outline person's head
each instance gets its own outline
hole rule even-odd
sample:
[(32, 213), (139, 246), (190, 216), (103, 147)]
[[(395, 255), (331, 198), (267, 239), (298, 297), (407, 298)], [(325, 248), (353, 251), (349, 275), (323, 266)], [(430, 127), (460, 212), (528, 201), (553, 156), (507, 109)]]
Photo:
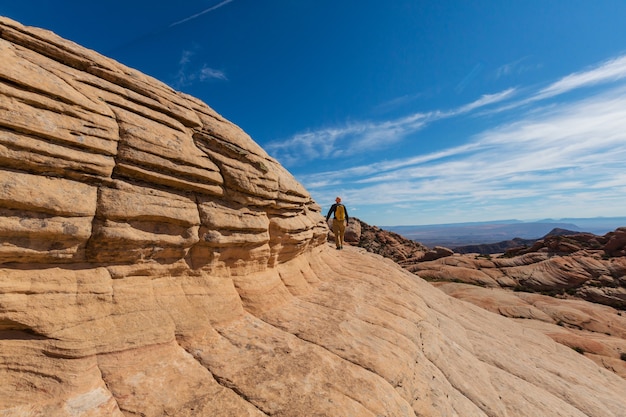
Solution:
[(338, 195), (335, 200), (337, 202), (335, 203), (340, 203), (341, 201), (341, 199)]

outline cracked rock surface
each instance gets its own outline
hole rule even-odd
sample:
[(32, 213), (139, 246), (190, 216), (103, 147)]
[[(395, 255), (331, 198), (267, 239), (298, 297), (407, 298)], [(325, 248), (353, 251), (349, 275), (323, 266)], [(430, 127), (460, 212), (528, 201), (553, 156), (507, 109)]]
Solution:
[(326, 243), (327, 225), (311, 195), (281, 166), (242, 131), (199, 100), (177, 92), (151, 78), (48, 32), (0, 17), (0, 416), (500, 416), (626, 416), (626, 380), (535, 330), (449, 296), (389, 260), (352, 246), (338, 252)]

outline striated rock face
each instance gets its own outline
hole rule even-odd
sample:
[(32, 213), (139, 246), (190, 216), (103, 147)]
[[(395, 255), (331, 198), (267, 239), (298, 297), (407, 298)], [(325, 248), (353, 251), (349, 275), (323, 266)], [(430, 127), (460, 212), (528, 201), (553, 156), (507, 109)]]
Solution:
[(0, 159), (1, 165), (0, 210), (0, 263), (112, 264), (121, 265), (151, 262), (170, 265), (184, 260), (190, 267), (221, 275), (237, 275), (259, 271), (293, 258), (324, 241), (326, 229), (320, 219), (319, 208), (299, 183), (244, 133), (198, 100), (176, 93), (161, 83), (43, 31), (23, 28), (4, 19), (0, 35), (0, 52), (2, 57), (0, 93)]
[(608, 256), (609, 253), (620, 253), (626, 243), (626, 230), (619, 229), (604, 236), (585, 234), (562, 237), (553, 237), (539, 241), (530, 248), (510, 252), (504, 257), (479, 256), (473, 255), (453, 256), (428, 262), (417, 263), (407, 266), (408, 270), (430, 280), (447, 280), (451, 277), (464, 282), (491, 287), (509, 288), (523, 291), (542, 292), (558, 295), (564, 294), (626, 310), (626, 256)]
[[(508, 258), (488, 258), (471, 255), (457, 255), (430, 262), (411, 265), (408, 269), (429, 280), (437, 282), (433, 284), (450, 295), (507, 317), (522, 321), (522, 325), (541, 331), (558, 342), (575, 349), (604, 367), (626, 378), (626, 256), (607, 258), (603, 248), (589, 250), (574, 243), (578, 241), (593, 242), (594, 247), (601, 240), (614, 243), (622, 233), (618, 231), (603, 237), (588, 235), (571, 236), (566, 239), (551, 238), (533, 245), (537, 252), (529, 252)], [(549, 294), (553, 296), (541, 295), (536, 293)]]
[[(505, 257), (453, 254), (443, 248), (435, 248), (418, 257), (407, 259), (397, 255), (414, 247), (416, 243), (379, 229), (376, 239), (366, 236), (359, 244), (371, 251), (377, 250), (376, 242), (393, 240), (396, 251), (378, 252), (396, 261), (406, 269), (432, 282), (434, 286), (452, 296), (474, 304), (494, 313), (516, 320), (522, 325), (542, 332), (556, 341), (574, 349), (607, 369), (626, 378), (626, 259), (622, 254), (626, 245), (626, 229), (621, 228), (602, 237), (586, 233), (560, 233), (556, 230), (530, 246), (508, 251)], [(372, 226), (364, 225), (366, 230)]]
[(437, 282), (432, 284), (452, 296), (472, 303), (487, 310), (515, 320), (525, 327), (542, 332), (557, 342), (569, 347), (623, 378), (626, 378), (626, 312), (606, 306), (577, 299), (565, 299), (525, 292), (515, 292), (498, 288), (487, 288), (455, 282)]
[(626, 381), (542, 333), (449, 296), (388, 260), (353, 246), (337, 252), (325, 243), (327, 229), (318, 207), (299, 183), (240, 130), (196, 99), (175, 92), (159, 82), (49, 33), (0, 18), (0, 416), (17, 416), (489, 416), (581, 416), (623, 417), (626, 406)]

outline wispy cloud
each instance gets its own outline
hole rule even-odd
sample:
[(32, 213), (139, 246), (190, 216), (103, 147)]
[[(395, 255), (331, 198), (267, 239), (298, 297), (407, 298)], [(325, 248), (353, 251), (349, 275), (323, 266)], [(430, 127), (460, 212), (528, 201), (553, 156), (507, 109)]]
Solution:
[(516, 89), (510, 88), (506, 90), (499, 93), (493, 94), (486, 94), (482, 96), (477, 100), (473, 102), (466, 105), (462, 106), (452, 113), (456, 115), (469, 112), (479, 108), (485, 107), (485, 106), (503, 101), (511, 97), (516, 93)]
[(351, 123), (342, 127), (335, 127), (306, 132), (297, 134), (285, 141), (277, 141), (269, 143), (265, 147), (269, 153), (274, 155), (286, 165), (290, 165), (304, 159), (308, 160), (322, 158), (339, 158), (361, 152), (366, 152), (385, 147), (401, 140), (407, 135), (416, 132), (424, 126), (435, 115), (417, 113), (400, 119), (381, 122), (361, 122)]
[[(342, 168), (296, 176), (319, 202), (332, 201), (338, 193), (364, 216), (372, 216), (374, 224), (417, 224), (422, 214), (432, 221), (453, 222), (457, 219), (536, 218), (555, 216), (619, 215), (626, 202), (626, 177), (623, 167), (626, 156), (626, 55), (606, 61), (586, 70), (570, 74), (542, 89), (516, 88), (482, 96), (474, 101), (449, 110), (435, 110), (386, 121), (354, 123), (346, 127), (307, 132), (273, 144), (274, 149), (290, 157), (293, 163), (312, 158), (331, 158), (342, 155)], [(391, 160), (382, 160), (351, 166), (347, 152), (370, 152), (373, 147), (399, 143), (413, 133), (428, 139), (430, 124), (444, 120), (454, 124), (453, 118), (471, 116), (477, 124), (490, 125), (455, 141), (455, 145), (430, 152)], [(554, 99), (570, 91), (594, 86), (585, 93)], [(384, 220), (386, 210), (394, 213), (394, 219)], [(348, 144), (363, 145), (346, 151), (342, 148)], [(514, 108), (518, 110), (499, 117), (501, 112)], [(407, 221), (397, 217), (405, 212)], [(489, 116), (481, 119), (472, 116)]]
[(227, 80), (227, 78), (223, 71), (211, 68), (205, 65), (198, 71), (198, 77), (200, 81), (204, 81), (212, 79)]
[(604, 83), (616, 81), (626, 78), (626, 55), (607, 61), (590, 70), (574, 73), (567, 76), (543, 89), (537, 94), (536, 98), (545, 98), (554, 96), (568, 92), (572, 90)]
[(498, 79), (514, 75), (518, 75), (527, 72), (536, 70), (541, 68), (543, 66), (540, 64), (536, 64), (528, 63), (531, 57), (529, 56), (525, 56), (513, 62), (508, 63), (501, 66), (496, 69), (493, 75), (494, 79)]
[(419, 93), (414, 94), (408, 94), (398, 97), (392, 99), (380, 104), (375, 107), (374, 111), (378, 113), (385, 113), (405, 106), (409, 104), (423, 96), (425, 94)]
[(523, 57), (523, 58), (513, 62), (505, 64), (497, 68), (495, 72), (495, 77), (498, 78), (512, 74), (515, 70), (521, 63), (527, 59), (527, 57)]
[(200, 12), (183, 19), (170, 24), (170, 28), (187, 22), (197, 18), (203, 15), (213, 11), (232, 2), (233, 0), (225, 0), (215, 5)]
[(359, 153), (367, 153), (400, 142), (408, 136), (413, 134), (435, 121), (464, 114), (483, 107), (506, 100), (514, 95), (516, 90), (512, 88), (495, 94), (487, 94), (470, 103), (449, 111), (435, 111), (428, 113), (416, 113), (400, 118), (378, 122), (365, 121), (352, 123), (341, 127), (334, 127), (300, 133), (284, 141), (274, 141), (265, 145), (265, 149), (287, 166), (300, 163), (304, 160), (341, 158)]
[(497, 113), (507, 111), (525, 106), (561, 95), (577, 89), (605, 84), (622, 80), (626, 77), (626, 54), (618, 57), (608, 60), (590, 69), (570, 74), (542, 89), (517, 101), (512, 102), (490, 111), (490, 113)]
[(352, 179), (351, 182), (358, 183), (366, 183), (379, 182), (389, 180), (397, 180), (406, 174), (405, 168), (425, 165), (432, 162), (456, 156), (461, 156), (466, 154), (477, 148), (477, 144), (468, 144), (431, 153), (407, 158), (379, 162), (336, 170), (311, 174), (302, 177), (305, 183), (311, 186), (316, 187), (326, 186), (346, 182), (346, 178)]
[(189, 86), (196, 82), (203, 82), (213, 80), (220, 80), (225, 81), (228, 79), (226, 75), (223, 71), (212, 68), (205, 64), (198, 66), (193, 66), (192, 63), (195, 52), (191, 50), (185, 50), (181, 53), (181, 57), (178, 64), (178, 70), (174, 78), (173, 85), (176, 88), (181, 88)]
[(465, 88), (481, 73), (484, 67), (483, 63), (477, 63), (472, 69), (461, 81), (455, 88), (455, 90), (458, 94), (462, 93)]

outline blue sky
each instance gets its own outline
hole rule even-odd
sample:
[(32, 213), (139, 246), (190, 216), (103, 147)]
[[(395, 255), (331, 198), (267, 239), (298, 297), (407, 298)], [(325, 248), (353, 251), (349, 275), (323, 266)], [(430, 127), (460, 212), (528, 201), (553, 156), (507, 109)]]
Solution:
[(0, 3), (0, 13), (27, 25), (42, 27), (120, 61), (200, 99), (240, 127), (302, 182), (325, 212), (338, 194), (343, 197), (351, 215), (378, 226), (433, 224), (508, 219), (532, 219), (626, 215), (626, 2), (622, 0), (482, 0), (466, 1), (280, 0), (92, 1), (58, 1), (28, 0)]

